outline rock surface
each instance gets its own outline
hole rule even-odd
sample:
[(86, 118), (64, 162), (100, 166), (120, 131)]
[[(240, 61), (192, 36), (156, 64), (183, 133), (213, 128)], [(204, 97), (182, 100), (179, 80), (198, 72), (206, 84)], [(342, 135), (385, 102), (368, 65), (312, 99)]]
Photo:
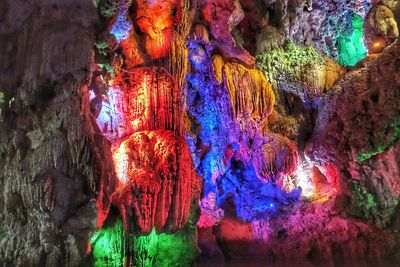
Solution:
[(150, 233), (154, 226), (158, 233), (167, 232), (174, 232), (184, 227), (187, 222), (192, 198), (196, 199), (198, 196), (192, 194), (192, 187), (202, 187), (196, 184), (198, 180), (191, 163), (191, 155), (184, 139), (176, 136), (172, 131), (162, 130), (153, 131), (137, 132), (122, 140), (116, 147), (113, 153), (114, 163), (118, 180), (118, 186), (112, 197), (112, 204), (119, 208), (126, 229), (133, 233)]
[(388, 231), (380, 231), (360, 221), (350, 220), (341, 216), (333, 210), (330, 201), (323, 204), (308, 204), (293, 208), (288, 215), (281, 213), (279, 217), (268, 220), (262, 220), (251, 223), (245, 223), (233, 218), (225, 218), (216, 229), (216, 238), (226, 257), (231, 258), (260, 258), (268, 260), (275, 260), (292, 258), (317, 260), (322, 259), (326, 260), (339, 255), (348, 261), (356, 259), (382, 257), (391, 251), (395, 243), (393, 235)]
[[(341, 260), (360, 258), (379, 258), (398, 253), (399, 243), (400, 212), (398, 203), (400, 194), (400, 114), (399, 71), (400, 51), (395, 24), (400, 12), (399, 1), (245, 0), (151, 0), (48, 1), (30, 0), (26, 2), (5, 0), (0, 3), (0, 70), (0, 186), (0, 263), (5, 266), (122, 266), (189, 266), (201, 250), (201, 256), (221, 260), (233, 258), (260, 258), (265, 261), (286, 258)], [(367, 45), (376, 42), (375, 37), (386, 39), (378, 53), (359, 62), (367, 53), (362, 41), (364, 32)]]
[[(93, 55), (92, 50), (97, 26), (99, 22), (96, 9), (91, 2), (74, 1), (0, 1), (0, 47), (3, 52), (0, 61), (0, 89), (4, 96), (0, 134), (0, 185), (2, 193), (0, 199), (0, 260), (3, 266), (76, 266), (86, 251), (87, 241), (96, 228), (97, 209), (94, 201), (101, 186), (100, 181), (108, 181), (112, 175), (111, 158), (111, 154), (106, 148), (110, 146), (98, 130), (90, 114), (86, 83), (90, 78)], [(107, 199), (99, 197), (99, 201), (106, 210), (109, 204)]]
[(397, 141), (399, 137), (398, 120), (400, 114), (399, 105), (399, 91), (397, 87), (398, 79), (396, 75), (398, 67), (399, 55), (399, 45), (397, 41), (393, 46), (388, 48), (365, 67), (352, 72), (339, 81), (332, 90), (325, 98), (318, 116), (314, 137), (310, 142), (309, 155), (315, 162), (334, 164), (339, 170), (343, 186), (343, 193), (348, 193), (352, 181), (358, 181), (374, 195), (384, 213), (385, 209), (397, 204), (400, 191), (398, 183), (399, 172), (398, 149)]

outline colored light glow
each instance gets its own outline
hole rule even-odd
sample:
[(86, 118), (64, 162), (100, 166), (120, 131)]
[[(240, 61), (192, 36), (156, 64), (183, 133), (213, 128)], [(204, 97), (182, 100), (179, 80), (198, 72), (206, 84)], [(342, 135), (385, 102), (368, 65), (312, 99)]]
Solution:
[(146, 267), (157, 266), (190, 266), (197, 253), (195, 228), (189, 225), (173, 234), (165, 234), (167, 233), (157, 234), (154, 229), (149, 235), (135, 237), (133, 242), (135, 254), (135, 266), (142, 266)]
[(147, 235), (134, 236), (124, 231), (124, 228), (121, 219), (117, 219), (114, 225), (101, 229), (94, 233), (90, 240), (90, 250), (95, 267), (119, 267), (124, 266), (133, 259), (133, 266), (151, 267), (152, 266), (190, 266), (192, 262), (198, 253), (196, 245), (196, 231), (191, 218), (189, 223), (182, 229), (173, 234), (157, 234), (155, 228)]
[[(123, 136), (127, 129), (122, 129), (124, 128), (119, 127), (125, 119), (122, 111), (122, 107), (123, 103), (120, 102), (122, 93), (118, 88), (109, 87), (107, 94), (104, 100), (103, 98), (102, 107), (100, 113), (96, 121), (100, 129), (105, 135), (109, 140), (113, 138)], [(110, 132), (110, 135), (106, 134)]]
[(353, 182), (353, 188), (352, 192), (355, 200), (355, 210), (358, 216), (362, 217), (368, 220), (371, 220), (378, 217), (379, 212), (378, 211), (379, 206), (374, 197), (371, 193), (369, 193), (367, 189), (360, 184), (356, 182)]
[(119, 181), (124, 185), (129, 181), (128, 174), (128, 169), (129, 163), (126, 142), (122, 142), (118, 148), (113, 153), (113, 160), (116, 174)]
[(384, 152), (391, 146), (395, 144), (400, 138), (400, 117), (397, 117), (390, 123), (383, 128), (383, 129), (379, 131), (379, 134), (375, 135), (381, 140), (378, 140), (379, 144), (379, 145), (367, 151), (360, 152), (358, 156), (358, 161), (362, 162), (370, 159), (375, 156)]
[[(336, 80), (340, 77), (341, 69), (328, 67), (331, 64), (329, 60), (323, 57), (315, 48), (302, 46), (290, 42), (282, 46), (256, 56), (256, 65), (258, 69), (262, 70), (267, 79), (273, 86), (273, 88), (286, 91), (298, 95), (307, 107), (315, 106), (318, 102), (318, 98), (323, 96), (327, 89), (331, 88)], [(284, 83), (280, 82), (283, 77), (285, 77)], [(309, 89), (314, 88), (314, 90)]]
[[(120, 208), (113, 200), (118, 197), (118, 193), (124, 190), (127, 194), (121, 197), (122, 201), (128, 198), (128, 202), (140, 207), (129, 207), (135, 213), (132, 217), (143, 217), (141, 221), (146, 225), (156, 217), (157, 223), (151, 222), (152, 226), (147, 228), (138, 222), (137, 231), (151, 233), (144, 235), (134, 236), (124, 231), (127, 213), (120, 210), (124, 222), (118, 219), (112, 227), (105, 227), (94, 234), (90, 241), (95, 266), (132, 266), (167, 266), (190, 265), (197, 253), (195, 223), (188, 215), (194, 189), (194, 183), (191, 179), (193, 172), (188, 150), (183, 141), (171, 131), (161, 130), (165, 128), (173, 130), (180, 111), (177, 104), (179, 97), (172, 77), (165, 68), (136, 68), (137, 75), (120, 77), (125, 81), (131, 79), (132, 83), (127, 82), (117, 88), (111, 86), (104, 98), (97, 122), (104, 134), (113, 144), (113, 161), (119, 184), (112, 197), (112, 204)], [(155, 20), (153, 34), (146, 42), (146, 50), (154, 60), (168, 55), (174, 30), (168, 28), (174, 24), (169, 13), (162, 17), (154, 16)], [(125, 8), (122, 6), (110, 32), (119, 42), (127, 38), (132, 27)], [(143, 130), (157, 130), (161, 133), (171, 132), (168, 136), (160, 135), (155, 143), (149, 144), (155, 134), (149, 131), (146, 138), (140, 139)], [(151, 203), (153, 195), (159, 200), (157, 214), (148, 216), (147, 207), (155, 203)], [(134, 144), (121, 140), (129, 135), (138, 138)], [(157, 234), (156, 231), (163, 231), (167, 229), (175, 234)], [(97, 96), (90, 90), (90, 100)], [(168, 210), (169, 201), (174, 210)], [(131, 191), (125, 189), (128, 182)], [(163, 192), (157, 195), (162, 186)], [(171, 141), (170, 136), (176, 139)]]
[(122, 40), (124, 40), (128, 38), (129, 34), (129, 32), (132, 28), (132, 24), (128, 19), (126, 15), (126, 11), (125, 8), (121, 8), (117, 19), (111, 29), (110, 33), (114, 35), (118, 42), (118, 43)]
[(336, 41), (336, 46), (338, 50), (339, 55), (338, 62), (345, 66), (354, 66), (362, 59), (367, 55), (367, 51), (364, 45), (363, 40), (363, 18), (355, 13), (351, 12), (349, 16), (348, 28), (341, 32), (338, 37)]
[(89, 100), (92, 101), (96, 96), (93, 90), (89, 90)]
[[(219, 221), (223, 215), (219, 212), (227, 199), (233, 199), (236, 211), (236, 215), (244, 221), (250, 221), (265, 218), (278, 212), (280, 207), (298, 201), (301, 191), (296, 189), (289, 193), (284, 192), (277, 184), (261, 182), (254, 169), (253, 157), (257, 157), (250, 150), (246, 141), (242, 142), (237, 140), (248, 138), (246, 134), (247, 129), (243, 129), (238, 121), (232, 115), (232, 105), (226, 104), (231, 102), (230, 93), (221, 82), (228, 74), (231, 78), (232, 93), (236, 94), (236, 81), (242, 76), (251, 75), (251, 81), (255, 84), (260, 84), (265, 79), (260, 72), (248, 73), (247, 69), (238, 67), (237, 75), (235, 71), (227, 73), (223, 68), (223, 58), (217, 62), (212, 62), (211, 56), (207, 54), (207, 46), (197, 39), (189, 39), (187, 45), (189, 49), (189, 59), (196, 74), (187, 75), (189, 87), (187, 99), (187, 105), (191, 107), (190, 112), (201, 126), (199, 136), (207, 150), (201, 161), (201, 165), (197, 169), (204, 180), (204, 193), (206, 197), (202, 201), (202, 214), (199, 221), (199, 226), (210, 225)], [(215, 194), (216, 206), (207, 205), (207, 198)], [(252, 94), (252, 90), (246, 90), (246, 97), (258, 99), (263, 104), (262, 99)], [(258, 142), (262, 143), (260, 136), (252, 136), (253, 145)], [(201, 151), (192, 150), (194, 160)], [(221, 68), (212, 73), (210, 67)], [(196, 139), (188, 138), (188, 142), (196, 142)], [(260, 110), (266, 110), (267, 105), (262, 105)], [(208, 77), (215, 77), (214, 81)], [(259, 115), (265, 112), (259, 111)], [(196, 148), (195, 143), (191, 147)], [(238, 97), (239, 101), (243, 98)]]
[(299, 164), (293, 176), (296, 181), (298, 186), (301, 187), (302, 191), (302, 196), (306, 198), (310, 198), (313, 194), (315, 189), (312, 180), (312, 175), (311, 166), (308, 162), (304, 162), (300, 164)]
[(247, 222), (255, 220), (263, 219), (277, 213), (280, 207), (298, 201), (301, 191), (296, 189), (289, 193), (284, 192), (279, 186), (270, 182), (266, 183), (261, 182), (258, 178), (253, 167), (249, 166), (243, 170), (232, 166), (228, 172), (220, 179), (223, 195), (218, 198), (218, 206), (222, 205), (227, 197), (234, 196), (234, 201), (236, 209), (236, 215), (243, 220)]
[(165, 29), (159, 32), (156, 32), (152, 39), (152, 37), (151, 36), (147, 36), (146, 41), (146, 50), (149, 55), (154, 59), (159, 59), (164, 57), (168, 55), (170, 51), (172, 39), (174, 33), (172, 29)]
[(130, 116), (129, 122), (133, 129), (138, 129), (143, 127), (143, 122), (150, 117), (150, 103), (151, 95), (150, 97), (152, 83), (151, 78), (153, 78), (146, 75), (142, 79), (141, 86), (136, 88), (135, 99), (136, 103), (130, 112), (136, 116)]
[(198, 227), (203, 228), (207, 227), (211, 227), (218, 224), (222, 219), (224, 215), (224, 211), (223, 210), (218, 208), (217, 205), (217, 197), (215, 193), (213, 192), (209, 192), (201, 201), (200, 208), (201, 206), (201, 212), (200, 217), (197, 224)]
[(165, 69), (160, 67), (146, 67), (142, 68), (136, 68), (134, 72), (116, 77), (114, 85), (108, 88), (107, 93), (102, 102), (102, 107), (97, 118), (97, 123), (100, 129), (108, 140), (114, 142), (131, 134), (137, 131), (164, 129), (183, 131), (180, 118), (180, 108), (179, 104), (176, 100), (179, 96), (173, 79)]
[(126, 244), (126, 240), (125, 240), (127, 236), (124, 231), (122, 221), (118, 219), (113, 227), (105, 227), (101, 229), (94, 233), (90, 240), (91, 252), (94, 262), (94, 267), (115, 267), (124, 266), (125, 260)]
[[(210, 192), (216, 192), (216, 179), (224, 172), (226, 167), (223, 161), (225, 154), (225, 145), (222, 138), (218, 139), (214, 138), (217, 136), (229, 136), (230, 134), (227, 128), (222, 126), (228, 124), (223, 114), (226, 113), (225, 108), (217, 107), (218, 103), (213, 98), (212, 92), (215, 90), (210, 82), (205, 80), (205, 75), (189, 75), (185, 78), (189, 81), (190, 86), (196, 90), (207, 103), (207, 105), (202, 106), (201, 111), (195, 115), (201, 126), (201, 131), (199, 136), (206, 146), (211, 148), (202, 160), (201, 175), (204, 180), (204, 193), (206, 196)], [(205, 64), (201, 67), (197, 63), (195, 64), (205, 71)], [(192, 151), (193, 155), (193, 159), (196, 159), (196, 151)], [(202, 53), (205, 51), (193, 49), (192, 53), (196, 51)]]

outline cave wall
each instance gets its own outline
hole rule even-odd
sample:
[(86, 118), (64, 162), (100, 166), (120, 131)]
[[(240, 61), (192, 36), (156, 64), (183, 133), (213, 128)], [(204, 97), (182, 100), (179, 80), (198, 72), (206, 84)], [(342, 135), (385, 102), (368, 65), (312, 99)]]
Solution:
[(188, 266), (195, 260), (261, 259), (266, 262), (294, 258), (306, 261), (322, 259), (326, 261), (389, 257), (398, 254), (399, 200), (399, 137), (400, 119), (398, 77), (399, 56), (397, 19), (400, 8), (400, 2), (392, 1), (204, 0), (133, 1), (127, 0), (75, 1), (32, 1), (5, 1), (0, 2), (0, 48), (4, 51), (0, 59), (0, 186), (2, 193), (0, 202), (0, 260), (4, 266)]
[(0, 46), (3, 51), (0, 62), (0, 89), (3, 95), (0, 140), (1, 182), (1, 227), (0, 256), (2, 266), (55, 266), (59, 265), (77, 266), (86, 250), (88, 240), (96, 228), (97, 209), (95, 199), (103, 181), (108, 181), (113, 171), (110, 163), (111, 155), (108, 149), (109, 145), (98, 131), (89, 113), (89, 102), (83, 96), (89, 93), (85, 85), (90, 78), (93, 59), (93, 44), (99, 22), (96, 9), (90, 2), (72, 1), (2, 1), (1, 6)]

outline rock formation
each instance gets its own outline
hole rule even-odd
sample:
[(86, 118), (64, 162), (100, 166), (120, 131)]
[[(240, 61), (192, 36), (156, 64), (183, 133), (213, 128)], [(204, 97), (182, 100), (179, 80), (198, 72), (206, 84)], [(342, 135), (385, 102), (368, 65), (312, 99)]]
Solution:
[(400, 45), (398, 39), (400, 1), (244, 0), (177, 0), (17, 1), (5, 0), (0, 2), (0, 106), (0, 237), (0, 266), (188, 266), (213, 259), (219, 267), (231, 259), (257, 259), (265, 263), (295, 260), (298, 265), (321, 261), (333, 267), (338, 261), (352, 264), (353, 260), (394, 258), (398, 261), (400, 242), (400, 142)]
[(366, 18), (365, 25), (365, 38), (366, 44), (370, 53), (377, 53), (390, 44), (399, 36), (399, 31), (392, 10), (388, 7), (384, 5), (375, 5), (369, 12)]

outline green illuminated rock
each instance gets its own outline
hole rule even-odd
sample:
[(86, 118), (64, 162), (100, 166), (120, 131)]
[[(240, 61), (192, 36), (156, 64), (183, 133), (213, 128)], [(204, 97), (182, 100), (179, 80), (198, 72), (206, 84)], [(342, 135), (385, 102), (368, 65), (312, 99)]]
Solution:
[(118, 1), (108, 0), (101, 0), (97, 2), (97, 4), (100, 14), (105, 18), (110, 18), (117, 14), (118, 10)]
[(362, 17), (352, 12), (349, 28), (344, 28), (339, 34), (336, 39), (336, 46), (338, 53), (338, 62), (345, 66), (354, 66), (362, 59), (367, 55), (367, 51), (364, 45), (363, 40), (363, 21)]
[(378, 205), (375, 200), (374, 196), (368, 192), (365, 188), (358, 183), (354, 182), (353, 185), (353, 194), (355, 201), (355, 211), (357, 216), (364, 218), (368, 220), (372, 220), (378, 216)]
[(105, 227), (94, 234), (90, 240), (92, 251), (92, 255), (95, 267), (114, 267), (123, 266), (125, 261), (125, 255), (127, 251), (126, 243), (129, 236), (124, 232), (122, 220), (118, 219), (113, 226), (109, 227)]
[(317, 52), (314, 48), (310, 47), (298, 46), (288, 41), (282, 48), (277, 48), (269, 52), (262, 54), (256, 56), (256, 64), (257, 68), (264, 72), (267, 78), (272, 84), (276, 84), (280, 77), (281, 76), (286, 76), (289, 78), (297, 78), (304, 68), (310, 65), (323, 65), (324, 61), (324, 57)]
[(375, 147), (373, 147), (369, 150), (364, 152), (360, 152), (358, 156), (358, 160), (361, 162), (365, 161), (381, 153), (385, 152), (388, 148), (396, 143), (400, 138), (400, 117), (399, 117), (395, 119), (380, 131), (379, 132), (377, 136), (378, 142), (380, 144)]
[(92, 250), (91, 253), (92, 266), (99, 267), (119, 267), (128, 264), (128, 266), (147, 267), (155, 266), (159, 267), (180, 266), (190, 266), (198, 254), (196, 226), (195, 225), (196, 220), (191, 216), (186, 226), (175, 233), (163, 233), (157, 234), (154, 228), (150, 234), (135, 236), (124, 231), (122, 221), (117, 218), (113, 226), (104, 228), (95, 233), (90, 240)]
[(261, 54), (256, 57), (256, 64), (259, 69), (263, 71), (268, 80), (273, 86), (273, 88), (298, 95), (304, 102), (311, 102), (316, 97), (320, 97), (330, 90), (335, 83), (341, 76), (345, 74), (345, 69), (333, 60), (320, 54), (315, 48), (311, 47), (299, 46), (289, 42), (281, 48), (277, 48), (269, 52)]

